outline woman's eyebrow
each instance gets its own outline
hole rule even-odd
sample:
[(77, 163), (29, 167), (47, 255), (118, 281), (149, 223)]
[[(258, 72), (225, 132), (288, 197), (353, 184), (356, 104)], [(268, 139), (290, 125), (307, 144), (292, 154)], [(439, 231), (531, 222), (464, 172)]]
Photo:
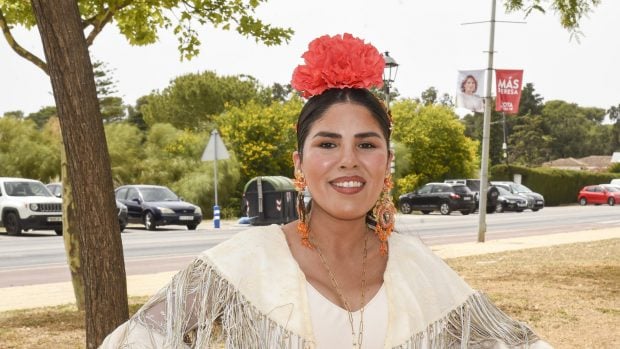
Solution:
[[(313, 138), (322, 137), (328, 138), (341, 139), (342, 137), (343, 136), (337, 133), (324, 131), (321, 131), (316, 133), (313, 137)], [(381, 135), (376, 132), (371, 131), (369, 132), (365, 132), (356, 134), (354, 137), (357, 138), (369, 138), (376, 137), (381, 138)]]

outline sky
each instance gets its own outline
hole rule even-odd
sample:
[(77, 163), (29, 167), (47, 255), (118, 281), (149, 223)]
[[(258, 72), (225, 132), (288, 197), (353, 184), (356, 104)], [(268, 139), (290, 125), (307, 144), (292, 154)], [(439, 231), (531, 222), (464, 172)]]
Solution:
[[(190, 61), (181, 61), (175, 36), (162, 30), (158, 42), (149, 46), (131, 47), (112, 24), (107, 26), (90, 49), (92, 59), (106, 62), (117, 83), (118, 94), (126, 104), (134, 104), (136, 99), (155, 90), (163, 91), (176, 76), (210, 70), (222, 75), (248, 74), (258, 79), (262, 84), (289, 83), (293, 69), (303, 62), (301, 56), (311, 40), (325, 34), (333, 35), (348, 32), (373, 44), (382, 52), (387, 51), (400, 64), (394, 85), (402, 97), (419, 97), (421, 92), (432, 86), (441, 93), (456, 95), (457, 70), (487, 69), (490, 23), (470, 24), (463, 23), (489, 21), (491, 14), (491, 0), (437, 0), (431, 1), (383, 0), (270, 0), (258, 8), (257, 16), (272, 25), (291, 28), (296, 32), (287, 44), (269, 47), (235, 33), (223, 31), (207, 26), (199, 27), (202, 53)], [(606, 108), (620, 104), (620, 44), (617, 37), (620, 32), (620, 1), (604, 0), (589, 16), (581, 21), (581, 29), (584, 35), (579, 42), (571, 40), (569, 32), (560, 26), (558, 16), (552, 12), (545, 14), (534, 13), (526, 18), (522, 13), (506, 14), (501, 0), (497, 4), (496, 20), (526, 23), (496, 23), (494, 65), (496, 69), (524, 69), (524, 83), (534, 83), (535, 91), (547, 101), (558, 99), (584, 106)], [(0, 36), (0, 115), (7, 111), (20, 110), (27, 114), (54, 103), (50, 81), (41, 70), (12, 51), (4, 39)], [(17, 27), (13, 33), (20, 44), (40, 57), (43, 55), (38, 32)]]

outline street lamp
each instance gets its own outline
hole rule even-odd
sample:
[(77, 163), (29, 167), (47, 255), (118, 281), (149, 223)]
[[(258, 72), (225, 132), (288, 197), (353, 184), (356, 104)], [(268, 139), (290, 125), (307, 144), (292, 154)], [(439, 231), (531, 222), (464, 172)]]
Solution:
[(399, 64), (390, 56), (387, 50), (383, 55), (385, 63), (383, 78), (385, 91), (386, 101), (386, 105), (388, 112), (390, 109), (390, 91), (391, 83), (394, 82), (397, 74)]
[[(390, 91), (391, 83), (395, 80), (397, 73), (399, 64), (390, 56), (387, 50), (383, 55), (385, 63), (383, 77), (385, 92), (386, 104), (386, 108), (389, 115), (390, 111)], [(390, 149), (393, 155), (390, 165), (390, 173), (394, 174), (395, 170), (395, 152), (394, 145), (393, 141), (390, 141)]]

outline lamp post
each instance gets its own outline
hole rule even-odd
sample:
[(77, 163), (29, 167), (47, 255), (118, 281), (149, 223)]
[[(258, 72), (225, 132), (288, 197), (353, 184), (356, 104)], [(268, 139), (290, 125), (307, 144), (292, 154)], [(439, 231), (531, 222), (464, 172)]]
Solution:
[(387, 50), (383, 55), (385, 63), (383, 77), (385, 93), (386, 103), (386, 107), (389, 112), (390, 109), (390, 89), (391, 85), (395, 80), (397, 73), (399, 64), (390, 56)]
[[(383, 55), (385, 63), (383, 78), (385, 91), (386, 104), (386, 108), (389, 115), (390, 111), (390, 91), (391, 83), (394, 82), (398, 69), (399, 64), (390, 56), (387, 50)], [(394, 174), (395, 170), (395, 159), (394, 144), (391, 140), (389, 146), (393, 156), (390, 165), (390, 173)]]

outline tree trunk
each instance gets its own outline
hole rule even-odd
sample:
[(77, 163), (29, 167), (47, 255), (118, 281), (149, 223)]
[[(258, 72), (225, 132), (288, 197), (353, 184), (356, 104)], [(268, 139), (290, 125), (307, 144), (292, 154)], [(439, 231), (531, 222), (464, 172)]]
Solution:
[(82, 28), (78, 7), (75, 0), (32, 0), (33, 9), (42, 41), (58, 113), (67, 161), (68, 176), (75, 205), (75, 221), (69, 223), (76, 228), (80, 244), (81, 265), (84, 283), (86, 343), (87, 348), (96, 348), (111, 331), (128, 318), (127, 291), (121, 238), (118, 229), (109, 156), (97, 96), (92, 66)]
[(70, 270), (72, 283), (77, 306), (78, 310), (85, 311), (84, 288), (84, 281), (81, 267), (79, 235), (79, 231), (72, 222), (76, 222), (75, 207), (71, 186), (68, 179), (67, 168), (67, 159), (63, 144), (61, 151), (61, 170), (63, 209), (63, 236), (68, 265)]

